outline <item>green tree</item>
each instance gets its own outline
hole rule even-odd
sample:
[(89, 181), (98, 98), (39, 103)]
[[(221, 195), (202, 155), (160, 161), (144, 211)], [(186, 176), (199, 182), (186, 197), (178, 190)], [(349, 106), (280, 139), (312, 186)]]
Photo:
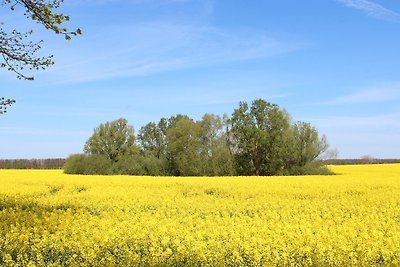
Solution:
[(94, 129), (93, 135), (89, 138), (85, 144), (84, 148), (84, 152), (88, 154), (101, 155), (105, 156), (114, 162), (118, 161), (120, 157), (130, 154), (138, 154), (138, 148), (135, 139), (134, 131), (133, 127), (129, 125), (126, 119), (120, 117), (120, 119), (102, 124)]
[(165, 120), (165, 124), (163, 125), (164, 129), (165, 134), (167, 130), (171, 128), (176, 127), (177, 124), (180, 120), (185, 119), (191, 120), (193, 121), (189, 116), (181, 114), (176, 114), (178, 115), (172, 116), (167, 120), (163, 119)]
[[(170, 148), (175, 146), (168, 145), (170, 141), (175, 142), (175, 140), (171, 135), (168, 140), (167, 135), (168, 131), (177, 127), (180, 120), (191, 120), (187, 115), (178, 114), (169, 118), (170, 119), (162, 118), (157, 124), (153, 122), (147, 124), (139, 130), (138, 140), (142, 153), (145, 158), (144, 163), (144, 167), (150, 175), (162, 174), (167, 175), (179, 175), (176, 158), (177, 154), (177, 150), (172, 151)], [(150, 163), (154, 165), (150, 167)]]
[(191, 119), (185, 116), (173, 121), (173, 122), (167, 130), (166, 133), (168, 156), (168, 160), (171, 174), (179, 176), (195, 176), (204, 175), (204, 168), (203, 159), (201, 153), (201, 127)]
[(145, 155), (152, 155), (159, 159), (165, 157), (166, 151), (166, 136), (165, 136), (167, 121), (165, 118), (162, 118), (158, 124), (151, 122), (142, 127), (139, 131), (138, 136), (138, 140), (142, 150)]
[(328, 146), (327, 140), (325, 136), (320, 137), (316, 128), (309, 123), (303, 122), (296, 122), (292, 127), (291, 142), (291, 146), (288, 157), (289, 161), (289, 167), (292, 165), (301, 167), (312, 161), (316, 159), (323, 153), (327, 150)]
[(147, 175), (168, 175), (167, 147), (166, 134), (168, 119), (162, 118), (157, 124), (153, 122), (148, 123), (139, 130), (138, 139), (142, 154), (144, 158), (142, 162), (144, 171)]
[(143, 162), (146, 174), (155, 175), (159, 174), (178, 175), (233, 175), (233, 168), (230, 151), (226, 141), (226, 135), (223, 128), (224, 124), (221, 118), (212, 114), (205, 114), (201, 120), (197, 122), (185, 115), (178, 114), (167, 119), (163, 118), (157, 123), (149, 123), (141, 128), (138, 135), (138, 140), (145, 159)]
[(212, 176), (233, 175), (234, 171), (232, 156), (229, 149), (226, 132), (224, 130), (224, 122), (220, 117), (213, 114), (205, 114), (202, 118), (202, 120), (198, 122), (201, 127), (201, 152), (204, 163), (204, 175)]
[(287, 143), (288, 131), (290, 124), (289, 116), (285, 110), (281, 110), (278, 106), (265, 101), (261, 99), (255, 99), (250, 106), (245, 102), (240, 102), (239, 108), (235, 109), (230, 119), (231, 127), (229, 132), (232, 152), (235, 158), (235, 163), (238, 174), (243, 175), (273, 175), (282, 173), (285, 166), (285, 146)]

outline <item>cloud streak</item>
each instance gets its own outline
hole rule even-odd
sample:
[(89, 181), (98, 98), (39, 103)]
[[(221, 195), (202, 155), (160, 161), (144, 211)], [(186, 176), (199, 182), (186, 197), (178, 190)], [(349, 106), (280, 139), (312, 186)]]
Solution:
[(395, 113), (391, 114), (387, 114), (372, 116), (342, 116), (323, 118), (316, 118), (307, 120), (314, 123), (320, 127), (326, 129), (330, 129), (341, 130), (345, 132), (349, 131), (349, 129), (360, 131), (373, 131), (377, 129), (384, 131), (382, 128), (389, 128), (395, 130), (400, 130), (400, 113)]
[(372, 87), (352, 93), (334, 98), (334, 99), (320, 103), (320, 105), (340, 105), (359, 104), (363, 104), (385, 102), (390, 102), (395, 101), (400, 99), (400, 84), (397, 83), (389, 85), (384, 85)]
[(88, 136), (89, 132), (83, 131), (69, 131), (48, 129), (36, 128), (30, 128), (8, 127), (0, 127), (0, 130), (2, 134), (24, 135), (26, 136), (28, 132), (30, 134), (29, 135), (50, 136)]
[(396, 12), (386, 8), (383, 6), (379, 4), (372, 1), (364, 0), (338, 0), (336, 1), (340, 2), (346, 6), (352, 8), (356, 9), (362, 12), (371, 17), (373, 17), (377, 19), (395, 22), (400, 22), (400, 14)]
[[(180, 90), (178, 94), (171, 94), (168, 92), (158, 92), (156, 97), (148, 95), (142, 99), (143, 102), (161, 106), (163, 105), (192, 106), (216, 105), (233, 104), (237, 104), (241, 101), (251, 101), (260, 95), (260, 90), (248, 89), (239, 89), (229, 88), (231, 89), (211, 88), (206, 89), (195, 87), (191, 87), (184, 90)], [(279, 99), (287, 97), (289, 95), (276, 93), (271, 90), (265, 90), (261, 93), (269, 98), (267, 99)]]

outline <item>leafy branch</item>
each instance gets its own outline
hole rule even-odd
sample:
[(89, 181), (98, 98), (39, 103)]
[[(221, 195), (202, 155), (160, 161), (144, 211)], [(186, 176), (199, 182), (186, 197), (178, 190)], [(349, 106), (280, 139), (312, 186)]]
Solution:
[(0, 97), (0, 115), (6, 113), (7, 111), (7, 107), (10, 106), (15, 103), (15, 100), (9, 99), (5, 99), (4, 97)]
[[(5, 31), (1, 26), (4, 23), (0, 23), (0, 53), (3, 61), (0, 65), (0, 67), (4, 68), (17, 74), (18, 79), (33, 80), (34, 76), (29, 76), (23, 73), (24, 70), (35, 70), (44, 69), (54, 63), (52, 55), (45, 57), (35, 56), (41, 48), (43, 41), (35, 42), (28, 40), (33, 30), (23, 33), (15, 29), (10, 32)], [(8, 5), (12, 11), (19, 7), (24, 8), (24, 15), (28, 18), (43, 26), (54, 33), (63, 35), (66, 40), (70, 40), (72, 36), (80, 35), (81, 31), (79, 28), (74, 31), (70, 31), (62, 25), (71, 19), (70, 17), (61, 13), (56, 13), (55, 10), (59, 7), (63, 0), (13, 0), (1, 0), (0, 3), (4, 6)]]
[[(34, 80), (34, 77), (25, 74), (25, 70), (43, 70), (54, 64), (53, 55), (45, 56), (38, 56), (37, 53), (42, 47), (43, 40), (35, 42), (28, 39), (32, 35), (33, 31), (21, 32), (15, 29), (11, 31), (6, 31), (3, 27), (4, 23), (0, 21), (0, 67), (15, 73), (18, 79), (29, 80)], [(70, 17), (61, 13), (54, 12), (64, 0), (0, 0), (0, 6), (9, 6), (11, 12), (21, 7), (24, 11), (24, 16), (39, 24), (58, 35), (63, 35), (66, 40), (70, 40), (72, 36), (80, 35), (82, 33), (79, 28), (74, 31), (69, 30), (63, 26), (65, 22), (69, 21)], [(7, 108), (16, 101), (0, 97), (0, 115), (5, 113)]]

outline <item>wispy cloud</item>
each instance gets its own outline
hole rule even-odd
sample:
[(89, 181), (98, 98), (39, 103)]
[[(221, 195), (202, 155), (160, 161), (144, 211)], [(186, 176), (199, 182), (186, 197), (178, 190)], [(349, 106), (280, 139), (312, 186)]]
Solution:
[(364, 0), (336, 0), (344, 4), (345, 6), (356, 9), (361, 11), (367, 15), (375, 18), (383, 20), (396, 22), (400, 22), (400, 14), (372, 1)]
[[(68, 1), (64, 4), (76, 18), (75, 23), (83, 28), (83, 35), (73, 39), (68, 45), (60, 38), (50, 39), (46, 34), (46, 43), (42, 52), (53, 54), (56, 64), (43, 72), (34, 72), (35, 77), (49, 85), (67, 84), (142, 76), (173, 71), (207, 67), (253, 60), (263, 59), (304, 48), (305, 44), (279, 39), (260, 29), (240, 28), (235, 28), (226, 29), (213, 25), (211, 17), (214, 11), (214, 0), (99, 0), (83, 0), (81, 1)], [(111, 20), (108, 16), (109, 11), (117, 8), (119, 15)], [(90, 12), (93, 4), (97, 12)], [(79, 19), (84, 19), (85, 24), (80, 24)], [(141, 11), (149, 14), (144, 17)], [(46, 33), (38, 32), (40, 37)], [(49, 46), (50, 52), (45, 51)]]
[[(287, 43), (268, 36), (265, 32), (244, 30), (228, 31), (216, 27), (204, 25), (193, 25), (163, 21), (144, 23), (137, 23), (129, 25), (114, 25), (109, 29), (101, 28), (101, 32), (92, 32), (84, 38), (91, 39), (86, 43), (84, 39), (75, 42), (68, 48), (63, 47), (63, 51), (55, 52), (57, 64), (53, 70), (42, 75), (64, 82), (79, 82), (110, 79), (118, 77), (127, 77), (138, 76), (197, 67), (210, 66), (248, 60), (261, 59), (289, 52), (298, 49), (301, 45)], [(108, 36), (104, 37), (103, 32), (109, 32)]]
[(90, 6), (96, 5), (100, 5), (113, 4), (120, 3), (137, 5), (140, 4), (167, 4), (180, 3), (184, 3), (194, 1), (192, 0), (81, 0), (79, 1), (67, 1), (67, 2), (63, 4), (69, 6), (73, 6), (92, 5)]
[(81, 131), (72, 131), (68, 130), (64, 131), (60, 130), (32, 128), (7, 127), (0, 127), (0, 130), (2, 134), (24, 135), (26, 136), (28, 132), (29, 135), (50, 136), (87, 136), (91, 132)]
[[(237, 104), (241, 101), (251, 101), (258, 97), (265, 97), (269, 99), (280, 99), (288, 96), (287, 94), (277, 93), (272, 90), (265, 90), (261, 91), (256, 89), (237, 89), (233, 88), (220, 90), (222, 89), (219, 87), (206, 89), (197, 87), (191, 87), (179, 91), (179, 93), (171, 94), (168, 90), (158, 91), (157, 96), (151, 95), (145, 95), (142, 99), (143, 102), (161, 106), (164, 105), (172, 106), (170, 105), (185, 106), (201, 106), (214, 105)], [(261, 92), (263, 96), (260, 96)]]
[(342, 130), (346, 132), (351, 129), (363, 132), (367, 132), (377, 130), (382, 130), (382, 128), (387, 128), (400, 130), (400, 113), (393, 113), (391, 114), (386, 114), (371, 116), (340, 116), (321, 118), (310, 118), (307, 120), (320, 127), (326, 129), (331, 129)]
[(384, 85), (372, 87), (352, 93), (334, 98), (334, 99), (320, 103), (322, 105), (335, 105), (356, 104), (362, 104), (369, 103), (384, 102), (395, 101), (400, 99), (400, 83), (395, 83), (390, 85)]

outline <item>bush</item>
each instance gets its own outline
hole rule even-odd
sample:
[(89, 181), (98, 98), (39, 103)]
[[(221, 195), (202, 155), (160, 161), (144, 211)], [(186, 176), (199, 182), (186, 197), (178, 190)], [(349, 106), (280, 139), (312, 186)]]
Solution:
[(84, 174), (91, 175), (89, 174), (100, 175), (106, 175), (111, 174), (112, 168), (112, 164), (111, 160), (104, 156), (98, 155), (87, 155), (86, 158), (86, 166)]
[(66, 160), (64, 166), (64, 173), (71, 174), (84, 174), (86, 166), (85, 167), (86, 156), (82, 154), (72, 154), (74, 155), (70, 155)]
[(166, 160), (160, 159), (152, 155), (147, 155), (149, 156), (143, 156), (143, 160), (142, 162), (144, 170), (146, 175), (153, 176), (163, 176), (167, 175), (167, 173), (166, 168), (167, 170)]
[[(159, 176), (168, 175), (168, 171), (166, 169), (166, 162), (163, 160), (151, 155), (144, 156), (139, 154), (131, 155), (126, 155), (120, 158), (117, 162), (113, 162), (105, 156), (97, 155), (75, 154), (68, 157), (65, 162), (64, 169), (64, 173), (69, 174), (98, 175), (140, 175)], [(278, 175), (333, 175), (334, 173), (326, 167), (322, 161), (314, 161), (302, 166), (292, 166)], [(221, 173), (216, 173), (213, 175), (232, 175), (233, 168), (230, 173), (228, 167), (227, 169), (223, 169)], [(220, 164), (222, 162), (215, 162), (216, 165)], [(212, 166), (216, 169), (217, 166)]]
[(66, 160), (64, 167), (64, 172), (68, 174), (80, 174), (91, 175), (89, 174), (98, 175), (104, 175), (111, 174), (112, 162), (104, 156), (96, 155), (76, 154), (69, 156)]
[(130, 175), (145, 175), (145, 171), (143, 167), (143, 157), (139, 155), (126, 155), (122, 157), (119, 160), (113, 164), (112, 171), (113, 174)]
[(294, 166), (290, 168), (289, 169), (289, 175), (334, 175), (334, 173), (330, 170), (327, 167), (323, 162), (319, 161), (312, 161), (303, 166)]
[(64, 172), (68, 174), (101, 175), (147, 175), (156, 176), (165, 175), (165, 165), (163, 161), (155, 157), (151, 156), (145, 157), (139, 154), (121, 156), (117, 162), (113, 162), (104, 156), (96, 155), (75, 154), (67, 157), (64, 167)]

